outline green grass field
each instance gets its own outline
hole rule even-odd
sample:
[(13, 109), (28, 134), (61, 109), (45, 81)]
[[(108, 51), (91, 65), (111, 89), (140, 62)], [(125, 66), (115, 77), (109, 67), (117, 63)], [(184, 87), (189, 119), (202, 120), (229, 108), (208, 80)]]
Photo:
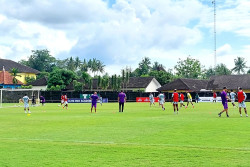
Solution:
[(126, 103), (124, 113), (117, 112), (118, 108), (118, 103), (109, 103), (102, 106), (98, 105), (98, 109), (97, 113), (90, 113), (90, 104), (70, 104), (69, 109), (65, 110), (55, 104), (47, 104), (43, 107), (31, 107), (32, 115), (28, 117), (24, 112), (22, 107), (14, 108), (0, 108), (0, 167), (19, 166), (49, 166), (53, 167), (60, 166), (94, 166), (98, 167), (119, 166), (189, 166), (250, 166), (250, 118), (246, 118), (244, 113), (241, 118), (237, 109), (233, 109), (230, 104), (230, 118), (226, 118), (224, 113), (220, 119), (217, 114), (222, 108), (221, 103), (214, 104), (208, 103), (197, 103), (194, 109), (190, 107), (186, 109), (182, 108), (178, 115), (173, 114), (173, 109), (170, 103), (166, 103), (166, 111), (162, 111), (157, 105), (150, 108), (148, 103)]

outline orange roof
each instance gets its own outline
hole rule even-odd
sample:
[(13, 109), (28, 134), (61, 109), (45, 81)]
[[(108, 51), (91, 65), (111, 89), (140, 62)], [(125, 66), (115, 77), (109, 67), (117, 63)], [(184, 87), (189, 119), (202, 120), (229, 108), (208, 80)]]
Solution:
[[(13, 82), (13, 76), (11, 76), (11, 74), (7, 71), (4, 70), (0, 72), (0, 84), (9, 85), (14, 85)], [(16, 84), (20, 85), (24, 84), (20, 81), (18, 80), (17, 79), (18, 83)]]

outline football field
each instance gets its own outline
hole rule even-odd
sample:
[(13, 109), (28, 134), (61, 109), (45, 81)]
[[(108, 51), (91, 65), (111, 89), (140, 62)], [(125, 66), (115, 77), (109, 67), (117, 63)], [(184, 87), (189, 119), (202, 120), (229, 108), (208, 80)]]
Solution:
[[(22, 107), (0, 108), (0, 167), (31, 166), (44, 166), (48, 167), (65, 166), (87, 166), (105, 167), (114, 166), (156, 166), (154, 167), (164, 166), (250, 166), (250, 118), (246, 118), (244, 112), (241, 118), (238, 112), (238, 109), (234, 108), (229, 103), (229, 118), (223, 113), (220, 119), (217, 114), (223, 109), (221, 103), (203, 103), (195, 104), (195, 108), (190, 107), (180, 109), (179, 114), (174, 114), (171, 103), (166, 103), (166, 110), (162, 111), (158, 104), (150, 108), (148, 103), (126, 103), (124, 113), (118, 113), (118, 103), (109, 103), (102, 106), (98, 105), (98, 109), (97, 113), (90, 113), (90, 104), (69, 104), (69, 109), (67, 110), (57, 106), (59, 104), (47, 104), (43, 107), (31, 107), (32, 114), (28, 116), (24, 112)], [(246, 106), (250, 106), (249, 102)]]

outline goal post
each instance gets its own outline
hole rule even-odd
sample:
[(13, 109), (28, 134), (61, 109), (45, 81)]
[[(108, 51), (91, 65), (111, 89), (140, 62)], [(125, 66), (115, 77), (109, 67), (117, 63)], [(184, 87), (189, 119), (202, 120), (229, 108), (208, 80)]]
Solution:
[(36, 105), (40, 103), (39, 97), (40, 99), (40, 90), (24, 89), (1, 89), (0, 93), (0, 106), (1, 108), (10, 107), (17, 107), (22, 106), (24, 105), (20, 103), (20, 99), (22, 99), (25, 95), (26, 93), (29, 98), (30, 100), (30, 102), (28, 103), (32, 104), (32, 99), (34, 95)]

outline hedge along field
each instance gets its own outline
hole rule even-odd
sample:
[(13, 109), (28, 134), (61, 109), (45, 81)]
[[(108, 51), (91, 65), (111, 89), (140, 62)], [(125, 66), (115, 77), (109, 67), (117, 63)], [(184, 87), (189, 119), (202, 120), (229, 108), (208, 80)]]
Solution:
[(150, 107), (148, 103), (126, 103), (124, 113), (118, 113), (118, 103), (109, 103), (102, 106), (98, 104), (97, 113), (90, 113), (90, 104), (69, 104), (69, 110), (63, 109), (55, 104), (47, 104), (43, 107), (31, 107), (32, 114), (28, 116), (25, 114), (22, 107), (0, 108), (0, 166), (114, 166), (249, 166), (250, 162), (250, 136), (249, 129), (250, 121), (244, 115), (240, 117), (238, 110), (230, 105), (229, 111), (230, 119), (224, 113), (220, 119), (217, 114), (223, 109), (221, 103), (203, 103), (195, 104), (195, 108), (181, 108), (178, 115), (173, 113), (173, 108), (171, 103), (166, 103), (166, 110), (162, 111), (158, 105)]

